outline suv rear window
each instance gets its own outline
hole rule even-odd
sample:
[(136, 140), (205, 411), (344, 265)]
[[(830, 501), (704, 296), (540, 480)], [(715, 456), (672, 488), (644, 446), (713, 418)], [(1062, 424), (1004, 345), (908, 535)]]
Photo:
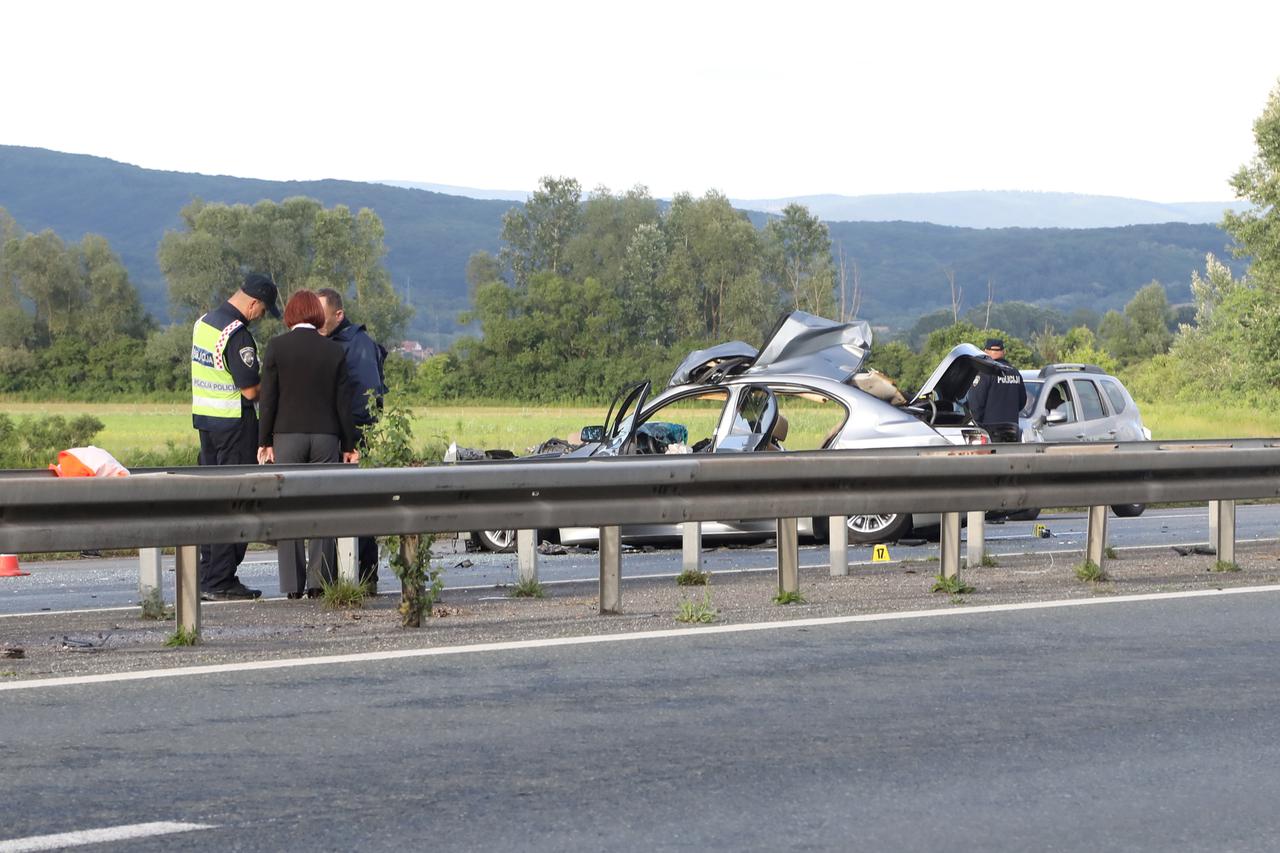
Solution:
[(1094, 382), (1084, 379), (1074, 379), (1073, 383), (1082, 408), (1082, 415), (1084, 420), (1094, 420), (1106, 417), (1106, 412), (1099, 392)]
[(1117, 383), (1111, 380), (1103, 379), (1101, 382), (1103, 388), (1112, 405), (1113, 411), (1118, 414), (1124, 411), (1126, 407), (1125, 395)]

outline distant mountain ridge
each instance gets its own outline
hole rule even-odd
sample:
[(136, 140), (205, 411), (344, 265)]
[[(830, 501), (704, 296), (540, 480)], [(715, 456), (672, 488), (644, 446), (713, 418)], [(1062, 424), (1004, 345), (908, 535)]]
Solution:
[[(164, 230), (180, 228), (179, 210), (193, 199), (235, 204), (308, 196), (325, 204), (372, 208), (384, 222), (388, 267), (394, 284), (416, 310), (410, 333), (428, 345), (441, 346), (457, 330), (456, 315), (468, 306), (465, 265), (472, 252), (499, 250), (502, 217), (516, 202), (503, 199), (479, 199), (422, 189), (338, 180), (284, 182), (150, 170), (93, 156), (0, 145), (0, 203), (29, 233), (51, 228), (66, 241), (78, 241), (87, 233), (102, 234), (120, 256), (149, 309), (162, 320), (167, 316), (167, 292), (155, 258)], [(829, 222), (833, 242), (857, 268), (863, 289), (863, 316), (877, 323), (908, 326), (917, 316), (951, 305), (946, 271), (954, 272), (967, 308), (985, 300), (989, 281), (998, 301), (1021, 300), (1065, 309), (1121, 307), (1141, 287), (1155, 278), (1166, 284), (1172, 301), (1188, 299), (1191, 271), (1203, 269), (1205, 253), (1214, 252), (1240, 272), (1244, 264), (1227, 256), (1228, 237), (1213, 224), (1175, 223), (1085, 229), (1032, 226), (1029, 213), (1018, 228), (974, 228), (906, 221), (839, 221), (817, 206), (813, 210)], [(750, 218), (759, 226), (768, 216), (755, 211)], [(1006, 201), (1011, 205), (1018, 197), (1047, 195), (1012, 193)], [(1068, 200), (1095, 198), (1052, 193)], [(762, 204), (739, 202), (745, 209)]]
[[(733, 198), (730, 202), (737, 208), (765, 214), (779, 214), (790, 203), (801, 203), (819, 218), (829, 222), (915, 222), (969, 228), (1103, 228), (1171, 222), (1217, 224), (1227, 209), (1238, 211), (1249, 208), (1249, 203), (1241, 201), (1163, 203), (1123, 197), (1052, 192), (982, 190), (928, 193), (907, 193), (854, 196), (823, 194), (763, 199)], [(530, 193), (518, 190), (497, 190), (410, 181), (382, 181), (388, 185), (420, 189), (480, 199), (499, 199), (524, 202)]]
[(503, 200), (524, 203), (530, 194), (528, 191), (518, 190), (484, 189), (426, 182), (385, 180), (378, 183), (401, 188), (422, 190), (485, 200)]
[(769, 213), (778, 213), (789, 203), (801, 203), (822, 220), (878, 222), (893, 221), (920, 222), (968, 228), (1105, 228), (1170, 222), (1217, 224), (1227, 209), (1242, 210), (1249, 206), (1247, 202), (1191, 202), (1168, 204), (1128, 198), (1053, 192), (1001, 191), (963, 191), (957, 192), (892, 194), (859, 196), (818, 195), (773, 199), (733, 199), (734, 206)]

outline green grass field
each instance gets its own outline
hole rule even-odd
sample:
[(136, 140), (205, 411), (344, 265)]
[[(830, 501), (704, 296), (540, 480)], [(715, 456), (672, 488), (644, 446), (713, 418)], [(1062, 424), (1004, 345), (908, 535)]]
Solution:
[[(485, 449), (503, 448), (522, 454), (549, 437), (567, 437), (584, 425), (602, 423), (606, 407), (554, 406), (443, 405), (415, 408), (413, 426), (417, 446), (445, 446), (453, 440), (466, 447)], [(92, 414), (106, 425), (95, 441), (127, 465), (141, 452), (164, 452), (170, 444), (179, 448), (197, 448), (197, 436), (190, 424), (189, 407), (179, 403), (112, 404), (0, 402), (0, 410), (15, 419), (23, 416)], [(1280, 412), (1251, 409), (1228, 403), (1203, 403), (1191, 405), (1168, 403), (1140, 403), (1144, 421), (1157, 439), (1173, 439), (1280, 436)], [(822, 406), (801, 404), (786, 409), (791, 429), (786, 445), (793, 450), (817, 447), (832, 423), (832, 414)], [(691, 406), (678, 414), (689, 429), (691, 443), (709, 433), (715, 407), (714, 402)]]

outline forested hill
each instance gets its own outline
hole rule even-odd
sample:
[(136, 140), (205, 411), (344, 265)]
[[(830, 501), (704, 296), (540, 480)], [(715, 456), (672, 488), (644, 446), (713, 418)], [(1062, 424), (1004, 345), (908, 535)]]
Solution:
[[(379, 184), (342, 181), (282, 182), (148, 170), (96, 157), (0, 145), (0, 203), (29, 233), (51, 228), (67, 241), (78, 241), (87, 233), (103, 234), (124, 262), (150, 311), (166, 317), (165, 285), (156, 263), (156, 249), (165, 230), (179, 228), (179, 210), (196, 196), (209, 202), (246, 203), (305, 195), (326, 204), (371, 208), (386, 225), (387, 265), (396, 288), (418, 311), (410, 330), (416, 335), (453, 328), (453, 320), (466, 303), (465, 262), (474, 250), (497, 251), (502, 217), (513, 201), (481, 200)], [(965, 309), (986, 301), (988, 280), (993, 282), (996, 301), (1021, 300), (1067, 309), (1084, 306), (1099, 310), (1122, 307), (1140, 287), (1156, 278), (1168, 287), (1171, 302), (1188, 299), (1191, 271), (1203, 268), (1207, 251), (1224, 257), (1228, 237), (1214, 225), (1172, 224), (1096, 229), (974, 229), (901, 222), (835, 222), (830, 224), (832, 244), (858, 265), (863, 295), (861, 317), (902, 327), (919, 315), (951, 304), (947, 270), (954, 271)], [(751, 214), (758, 226), (765, 215)]]
[(1192, 271), (1204, 271), (1206, 254), (1212, 252), (1240, 274), (1245, 264), (1229, 257), (1229, 237), (1216, 226), (1180, 223), (1096, 229), (972, 229), (903, 222), (828, 223), (833, 244), (857, 265), (862, 293), (862, 317), (899, 326), (916, 316), (951, 305), (951, 289), (947, 273), (953, 271), (963, 309), (987, 302), (989, 280), (995, 301), (1025, 301), (1070, 312), (1077, 307), (1091, 308), (1099, 312), (1122, 308), (1137, 290), (1154, 279), (1165, 285), (1170, 303), (1189, 302)]
[(449, 325), (466, 300), (465, 267), (468, 256), (477, 249), (498, 251), (502, 217), (512, 202), (480, 200), (378, 184), (334, 180), (284, 182), (150, 170), (101, 158), (25, 147), (0, 146), (0, 203), (28, 233), (51, 228), (65, 240), (78, 241), (87, 233), (102, 234), (123, 260), (147, 307), (163, 319), (167, 314), (165, 283), (156, 262), (157, 247), (166, 229), (180, 228), (179, 211), (195, 197), (211, 202), (252, 204), (265, 199), (276, 201), (295, 196), (310, 196), (328, 206), (344, 204), (355, 210), (366, 206), (377, 213), (386, 227), (387, 265), (399, 294), (409, 287), (417, 318), (410, 326), (417, 331), (431, 330), (435, 317)]

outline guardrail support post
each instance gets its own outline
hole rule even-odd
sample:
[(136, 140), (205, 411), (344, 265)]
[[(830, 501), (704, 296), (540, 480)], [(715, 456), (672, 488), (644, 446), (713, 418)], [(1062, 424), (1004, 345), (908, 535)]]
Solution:
[(691, 521), (681, 523), (682, 539), (682, 569), (686, 572), (702, 572), (702, 543), (701, 534), (702, 522)]
[(961, 514), (957, 512), (942, 513), (940, 529), (940, 557), (942, 577), (948, 579), (960, 577)]
[(337, 540), (338, 579), (354, 585), (358, 582), (356, 552), (357, 540), (352, 537), (344, 537)]
[(517, 530), (518, 581), (522, 583), (536, 583), (538, 578), (536, 530)]
[(1215, 514), (1216, 520), (1216, 532), (1214, 542), (1218, 561), (1224, 563), (1234, 563), (1234, 552), (1236, 528), (1236, 503), (1233, 499), (1213, 502), (1217, 505)]
[(175, 615), (177, 628), (185, 631), (189, 634), (199, 634), (201, 626), (200, 592), (198, 574), (198, 546), (190, 545), (181, 545), (176, 547), (175, 587)]
[(599, 528), (599, 555), (600, 573), (599, 578), (600, 614), (616, 614), (621, 612), (621, 590), (620, 586), (621, 564), (621, 546), (620, 529), (617, 525)]
[(1085, 559), (1102, 569), (1104, 565), (1106, 553), (1106, 530), (1109, 506), (1089, 506)]
[(780, 593), (799, 593), (798, 570), (799, 568), (798, 519), (794, 518), (777, 519), (778, 584)]
[(162, 563), (161, 550), (157, 548), (139, 548), (139, 590), (140, 602), (144, 609), (144, 615), (148, 606), (163, 609), (164, 599), (162, 576)]
[(1219, 505), (1220, 501), (1212, 500), (1208, 502), (1209, 530), (1209, 544), (1214, 544), (1217, 540)]
[(985, 511), (969, 511), (967, 515), (967, 567), (972, 568), (982, 566), (986, 555), (985, 548)]
[(846, 516), (833, 516), (828, 519), (830, 558), (830, 576), (847, 576), (849, 571), (848, 558), (848, 529)]

